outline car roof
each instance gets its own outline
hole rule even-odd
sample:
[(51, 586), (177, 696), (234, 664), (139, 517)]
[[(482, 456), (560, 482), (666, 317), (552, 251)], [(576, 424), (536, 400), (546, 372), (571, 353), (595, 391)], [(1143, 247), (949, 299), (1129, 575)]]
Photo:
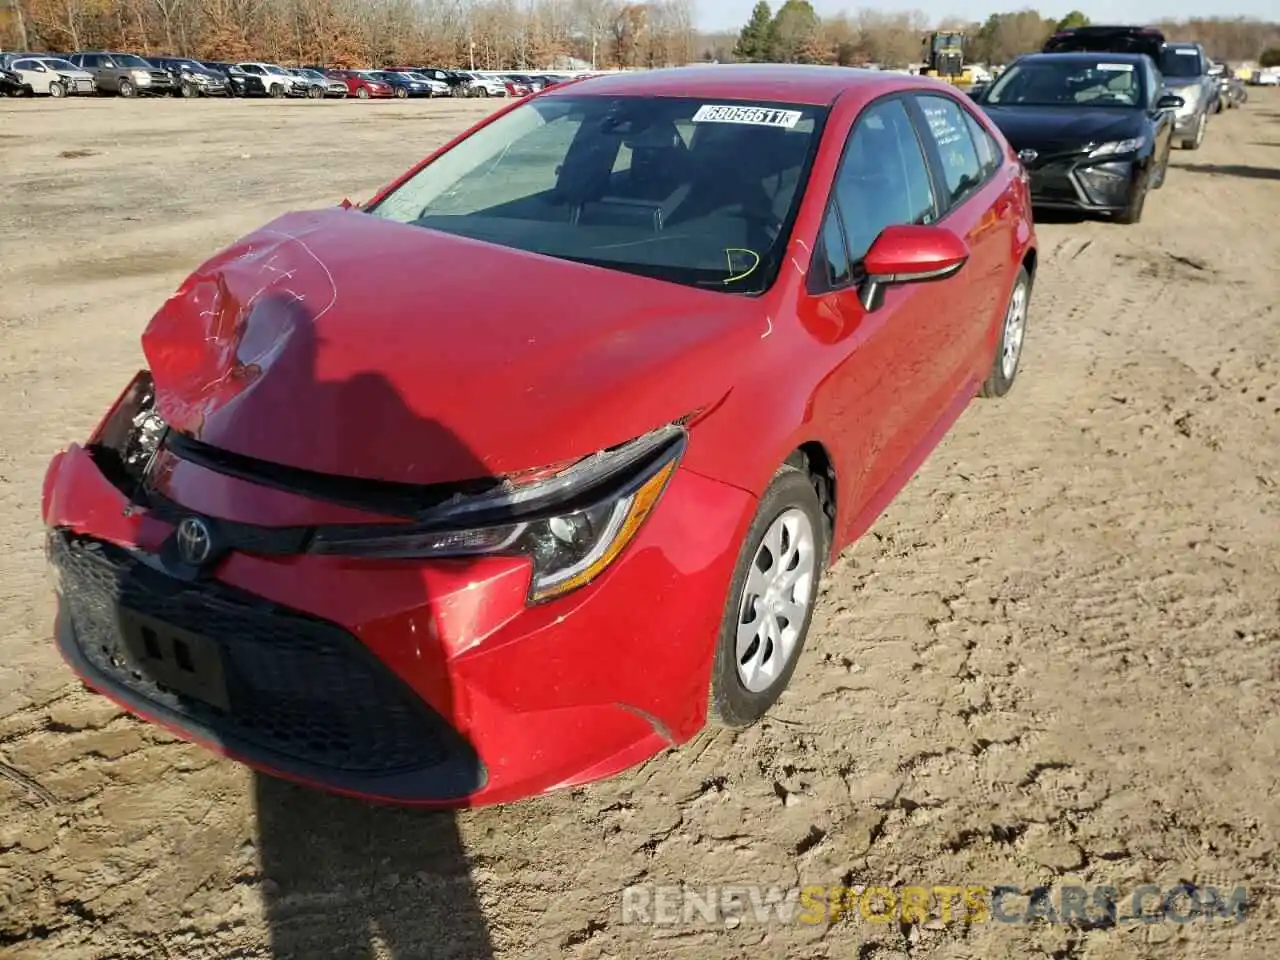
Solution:
[(1143, 60), (1147, 58), (1145, 54), (1135, 53), (1120, 53), (1108, 51), (1069, 51), (1065, 52), (1042, 52), (1025, 54), (1017, 59), (1022, 60), (1073, 61), (1090, 61), (1105, 60), (1109, 62), (1140, 64)]
[(896, 89), (955, 89), (939, 81), (906, 75), (844, 67), (794, 64), (714, 64), (660, 69), (638, 73), (605, 74), (589, 78), (578, 83), (557, 84), (549, 89), (545, 96), (573, 96), (581, 93), (650, 96), (712, 97), (738, 101), (782, 102), (809, 105), (829, 105), (841, 94), (855, 90), (870, 96)]

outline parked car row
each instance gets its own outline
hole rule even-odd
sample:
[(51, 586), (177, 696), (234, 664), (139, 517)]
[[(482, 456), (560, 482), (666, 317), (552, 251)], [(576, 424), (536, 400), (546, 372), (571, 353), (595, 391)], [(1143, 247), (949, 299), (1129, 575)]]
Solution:
[(490, 73), (404, 65), (380, 69), (327, 68), (316, 64), (291, 69), (275, 63), (253, 61), (235, 62), (207, 61), (164, 55), (143, 57), (130, 53), (100, 51), (65, 54), (35, 53), (0, 53), (0, 93), (13, 96), (92, 94), (108, 93), (128, 98), (140, 95), (334, 98), (487, 97), (526, 96), (568, 78), (562, 75)]
[(1158, 29), (1126, 26), (1092, 26), (1056, 32), (1039, 52), (1017, 58), (990, 84), (974, 88), (969, 94), (1006, 136), (1026, 170), (1035, 206), (1104, 214), (1127, 225), (1140, 221), (1148, 193), (1165, 185), (1171, 148), (1198, 150), (1206, 137), (1210, 116), (1244, 101), (1243, 86), (1215, 73), (1214, 66), (1198, 43), (1168, 42)]

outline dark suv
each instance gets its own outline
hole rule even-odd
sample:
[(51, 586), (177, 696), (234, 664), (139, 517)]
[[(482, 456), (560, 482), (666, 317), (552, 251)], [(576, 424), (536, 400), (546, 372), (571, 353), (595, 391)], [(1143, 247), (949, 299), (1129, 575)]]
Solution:
[(149, 62), (167, 71), (179, 84), (182, 95), (187, 97), (202, 96), (222, 96), (229, 95), (227, 78), (223, 74), (189, 58), (162, 56), (150, 56)]

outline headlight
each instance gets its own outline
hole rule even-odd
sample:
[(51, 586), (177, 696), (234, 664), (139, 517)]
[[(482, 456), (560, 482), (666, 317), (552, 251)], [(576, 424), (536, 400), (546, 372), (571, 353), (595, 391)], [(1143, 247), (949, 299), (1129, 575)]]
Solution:
[(130, 71), (132, 76), (135, 80), (150, 80), (150, 74), (148, 71), (140, 69)]
[(531, 604), (562, 596), (592, 581), (610, 565), (630, 543), (661, 497), (684, 451), (687, 435), (682, 428), (670, 426), (605, 453), (589, 457), (550, 477), (451, 502), (427, 512), (417, 521), (401, 526), (321, 527), (310, 543), (312, 552), (378, 558), (415, 558), (505, 555), (528, 556), (533, 568), (528, 600)]
[(1143, 138), (1133, 138), (1122, 140), (1102, 143), (1093, 149), (1089, 154), (1090, 158), (1115, 155), (1134, 152), (1140, 149), (1143, 144)]

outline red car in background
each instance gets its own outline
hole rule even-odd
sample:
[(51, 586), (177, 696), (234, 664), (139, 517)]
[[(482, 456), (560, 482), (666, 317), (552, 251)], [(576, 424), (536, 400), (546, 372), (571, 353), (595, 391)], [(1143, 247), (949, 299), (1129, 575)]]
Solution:
[(509, 96), (516, 98), (520, 98), (528, 96), (534, 92), (529, 84), (519, 80), (509, 77), (503, 77), (502, 82)]
[(334, 69), (326, 71), (326, 76), (340, 81), (346, 84), (349, 96), (354, 96), (361, 99), (376, 98), (390, 98), (395, 96), (395, 91), (392, 85), (364, 76), (360, 72), (344, 69)]
[(1037, 258), (1026, 176), (1000, 132), (953, 87), (926, 78), (832, 67), (721, 65), (605, 76), (562, 84), (492, 115), (360, 206), (286, 214), (204, 262), (159, 309), (141, 338), (147, 362), (89, 437), (52, 460), (41, 504), (58, 596), (56, 643), (75, 672), (130, 711), (267, 772), (342, 793), (407, 804), (457, 806), (506, 801), (611, 775), (691, 738), (707, 722), (748, 726), (774, 703), (797, 668), (826, 566), (865, 531), (976, 396), (1004, 397), (1017, 377)]

